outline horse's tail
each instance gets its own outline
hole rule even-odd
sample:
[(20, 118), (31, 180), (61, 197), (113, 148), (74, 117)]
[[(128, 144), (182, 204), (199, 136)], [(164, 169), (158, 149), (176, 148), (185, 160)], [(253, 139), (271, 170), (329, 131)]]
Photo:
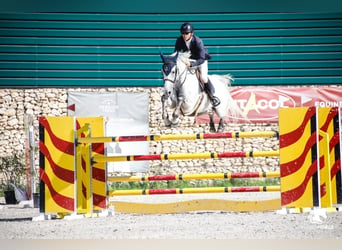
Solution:
[(231, 84), (234, 80), (234, 78), (231, 74), (227, 74), (222, 76), (228, 81), (227, 84), (229, 86), (231, 86)]
[(232, 121), (235, 122), (240, 118), (241, 120), (241, 118), (247, 121), (248, 120), (246, 116), (240, 108), (232, 97), (230, 91), (229, 86), (230, 88), (233, 81), (234, 81), (234, 77), (232, 75), (228, 74), (222, 76), (228, 89), (228, 98), (227, 96), (228, 102), (228, 108), (227, 115), (234, 120)]

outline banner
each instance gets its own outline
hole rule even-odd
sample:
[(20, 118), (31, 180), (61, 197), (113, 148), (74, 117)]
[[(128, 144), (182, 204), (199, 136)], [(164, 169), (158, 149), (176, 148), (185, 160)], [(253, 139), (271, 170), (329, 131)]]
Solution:
[[(264, 87), (253, 86), (249, 87), (231, 87), (231, 94), (236, 103), (240, 108), (247, 119), (240, 117), (234, 120), (242, 123), (245, 122), (263, 122), (261, 123), (270, 122), (278, 122), (278, 108), (295, 107), (309, 107), (313, 106), (318, 107), (342, 107), (342, 87)], [(196, 122), (201, 123), (208, 123), (210, 118), (206, 115), (197, 117)], [(233, 121), (233, 117), (228, 117), (224, 120), (227, 122)]]
[[(70, 91), (68, 94), (68, 115), (80, 117), (97, 116), (101, 116), (105, 118), (105, 136), (125, 136), (141, 134), (142, 135), (149, 134), (149, 97), (147, 93), (113, 92), (84, 92)], [(108, 156), (140, 154), (144, 155), (149, 153), (149, 142), (128, 142), (120, 143), (114, 142), (112, 143), (106, 143), (106, 152)], [(124, 162), (120, 163), (110, 162), (107, 165), (108, 172), (145, 172), (149, 170), (149, 161), (137, 162), (133, 161), (131, 162)]]

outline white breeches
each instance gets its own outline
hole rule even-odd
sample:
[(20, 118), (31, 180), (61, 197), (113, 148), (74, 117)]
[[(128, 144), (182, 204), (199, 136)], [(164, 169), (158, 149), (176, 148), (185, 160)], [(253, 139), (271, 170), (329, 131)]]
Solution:
[(206, 83), (208, 82), (208, 62), (206, 59), (203, 64), (202, 62), (201, 66), (200, 64), (198, 67), (201, 73), (202, 78), (205, 84)]
[(208, 82), (208, 62), (206, 59), (202, 64), (195, 67), (193, 68), (198, 68), (201, 73), (201, 76), (205, 84), (206, 83)]

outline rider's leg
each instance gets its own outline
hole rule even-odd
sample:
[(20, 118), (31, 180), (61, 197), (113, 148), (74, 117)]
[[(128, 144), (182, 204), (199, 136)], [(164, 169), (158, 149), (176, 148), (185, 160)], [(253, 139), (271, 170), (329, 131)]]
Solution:
[(211, 102), (214, 107), (219, 105), (220, 104), (220, 100), (215, 96), (214, 97), (215, 91), (215, 89), (213, 85), (208, 77), (208, 63), (207, 59), (204, 63), (199, 66), (199, 69), (201, 73), (201, 76), (205, 86), (204, 87), (205, 90), (208, 95)]

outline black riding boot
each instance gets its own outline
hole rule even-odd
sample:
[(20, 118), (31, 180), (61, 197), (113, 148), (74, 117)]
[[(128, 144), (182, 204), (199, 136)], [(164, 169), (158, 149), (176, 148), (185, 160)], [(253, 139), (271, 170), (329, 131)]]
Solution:
[(205, 83), (205, 90), (208, 95), (211, 102), (214, 107), (218, 106), (220, 103), (220, 101), (218, 97), (214, 96), (215, 90), (213, 85), (210, 80), (209, 78), (207, 83)]

